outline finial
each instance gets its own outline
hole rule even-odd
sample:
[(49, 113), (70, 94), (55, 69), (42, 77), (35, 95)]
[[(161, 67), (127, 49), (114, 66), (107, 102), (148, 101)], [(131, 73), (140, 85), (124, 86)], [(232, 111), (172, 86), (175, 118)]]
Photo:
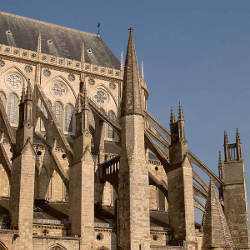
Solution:
[(41, 33), (39, 32), (38, 38), (37, 49), (37, 53), (41, 53)]
[(81, 52), (81, 63), (82, 69), (85, 62), (85, 49), (84, 42), (82, 43)]
[(239, 129), (238, 127), (236, 130), (236, 142), (240, 142), (240, 138)]
[(123, 52), (122, 50), (121, 54), (120, 65), (120, 69), (122, 72), (124, 65)]
[(178, 119), (181, 120), (179, 121), (184, 120), (183, 111), (182, 105), (180, 101), (179, 102), (179, 106)]
[(173, 124), (175, 121), (175, 116), (173, 107), (171, 105), (170, 112), (170, 124)]
[(219, 149), (219, 156), (218, 165), (221, 166), (222, 166), (222, 160), (221, 151)]
[(141, 78), (144, 79), (144, 69), (143, 62), (142, 60), (141, 67)]
[(128, 29), (130, 33), (134, 33), (133, 32), (134, 29), (131, 27)]
[(228, 137), (227, 132), (228, 131), (224, 130), (224, 144), (228, 144)]

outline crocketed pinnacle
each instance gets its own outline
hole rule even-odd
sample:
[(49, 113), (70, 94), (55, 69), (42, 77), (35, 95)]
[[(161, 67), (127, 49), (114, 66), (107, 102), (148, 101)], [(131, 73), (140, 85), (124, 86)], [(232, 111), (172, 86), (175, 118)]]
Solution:
[(23, 84), (21, 98), (20, 103), (23, 103), (25, 99), (25, 85)]
[(129, 38), (126, 57), (124, 73), (123, 88), (123, 92), (121, 106), (121, 117), (128, 115), (131, 115), (136, 114), (141, 115), (143, 114), (141, 101), (140, 86), (138, 71), (138, 63), (137, 61), (135, 48), (133, 40), (133, 35), (132, 28), (130, 28), (129, 31)]
[(32, 100), (32, 89), (30, 79), (28, 79), (28, 83), (27, 86), (25, 99), (28, 100)]
[(216, 193), (212, 178), (211, 177), (210, 182), (208, 197), (206, 204), (206, 207), (204, 216), (203, 227), (204, 237), (203, 241), (204, 247), (209, 248), (213, 248), (217, 247), (219, 248), (228, 247), (232, 247), (233, 245), (231, 236), (227, 222), (225, 216), (218, 198)]
[(224, 145), (227, 145), (228, 143), (228, 137), (227, 132), (228, 131), (224, 130)]
[(236, 132), (236, 142), (240, 143), (240, 138), (239, 129), (237, 127)]
[(218, 167), (219, 173), (219, 178), (222, 179), (223, 178), (222, 173), (223, 162), (222, 161), (221, 151), (219, 149)]
[(181, 120), (179, 121), (184, 120), (183, 110), (181, 102), (179, 100), (179, 106), (178, 119)]
[(175, 116), (173, 107), (171, 105), (170, 112), (170, 124), (173, 124), (175, 121)]

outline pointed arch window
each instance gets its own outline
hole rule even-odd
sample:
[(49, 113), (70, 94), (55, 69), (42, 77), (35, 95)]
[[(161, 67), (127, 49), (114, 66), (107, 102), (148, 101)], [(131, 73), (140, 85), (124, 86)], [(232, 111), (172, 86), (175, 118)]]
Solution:
[(66, 132), (72, 133), (73, 131), (73, 116), (74, 108), (72, 104), (67, 104), (65, 107), (65, 122), (64, 126), (65, 126), (64, 128)]
[[(114, 139), (115, 137), (115, 132), (113, 128), (113, 127), (108, 124), (107, 127), (107, 137), (111, 139)], [(117, 119), (116, 118), (116, 116), (114, 112), (114, 111), (110, 110), (108, 113), (108, 116), (113, 120)]]
[(62, 127), (63, 123), (62, 124), (63, 120), (63, 104), (62, 106), (61, 102), (57, 102), (59, 101), (55, 102), (53, 109), (56, 118), (56, 122), (57, 121), (59, 126)]
[(19, 100), (17, 95), (13, 93), (11, 93), (10, 95), (9, 93), (8, 100), (7, 115), (10, 122), (11, 123), (17, 125), (18, 121), (18, 104)]
[(6, 97), (4, 93), (5, 92), (0, 91), (0, 98), (4, 106), (5, 108), (6, 106)]

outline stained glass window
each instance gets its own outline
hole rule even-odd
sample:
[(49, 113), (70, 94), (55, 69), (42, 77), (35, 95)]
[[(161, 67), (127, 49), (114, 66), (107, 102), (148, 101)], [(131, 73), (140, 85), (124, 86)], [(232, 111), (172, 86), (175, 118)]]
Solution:
[(17, 126), (18, 120), (18, 101), (19, 103), (18, 96), (16, 94), (12, 93), (10, 95), (9, 93), (8, 100), (7, 115), (10, 122), (11, 123), (16, 124)]
[(73, 113), (74, 109), (73, 105), (69, 104), (67, 104), (65, 108), (65, 128), (64, 128), (66, 132), (73, 132)]

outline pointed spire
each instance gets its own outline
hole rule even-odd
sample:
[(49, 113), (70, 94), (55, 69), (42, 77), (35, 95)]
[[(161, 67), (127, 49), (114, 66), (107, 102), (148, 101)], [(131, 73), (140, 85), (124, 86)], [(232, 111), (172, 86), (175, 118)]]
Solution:
[(121, 117), (128, 115), (132, 115), (135, 114), (139, 115), (143, 115), (142, 108), (141, 92), (140, 87), (140, 83), (138, 73), (138, 65), (135, 48), (133, 40), (133, 31), (131, 27), (129, 30), (129, 38), (126, 57), (125, 67), (124, 72), (123, 89), (122, 93), (123, 93), (121, 105)]
[(141, 67), (141, 77), (144, 81), (144, 69), (143, 62), (142, 60)]
[(82, 43), (81, 52), (81, 63), (82, 69), (85, 62), (85, 49), (84, 42)]
[(42, 47), (41, 38), (41, 33), (39, 32), (37, 46), (37, 53), (41, 53), (41, 45)]
[(179, 102), (179, 107), (178, 118), (181, 122), (182, 121), (184, 120), (183, 111), (182, 105), (180, 101)]
[(171, 105), (170, 114), (170, 124), (173, 124), (175, 121), (175, 116), (173, 107)]
[(123, 52), (122, 50), (121, 54), (120, 65), (120, 70), (123, 71), (124, 65)]
[(210, 181), (208, 197), (206, 204), (205, 215), (204, 213), (203, 229), (204, 235), (203, 242), (203, 246), (207, 248), (212, 248), (216, 247), (219, 248), (228, 247), (232, 247), (233, 245), (232, 239), (231, 236), (227, 222), (223, 211), (218, 197), (217, 196), (212, 178), (210, 178)]

